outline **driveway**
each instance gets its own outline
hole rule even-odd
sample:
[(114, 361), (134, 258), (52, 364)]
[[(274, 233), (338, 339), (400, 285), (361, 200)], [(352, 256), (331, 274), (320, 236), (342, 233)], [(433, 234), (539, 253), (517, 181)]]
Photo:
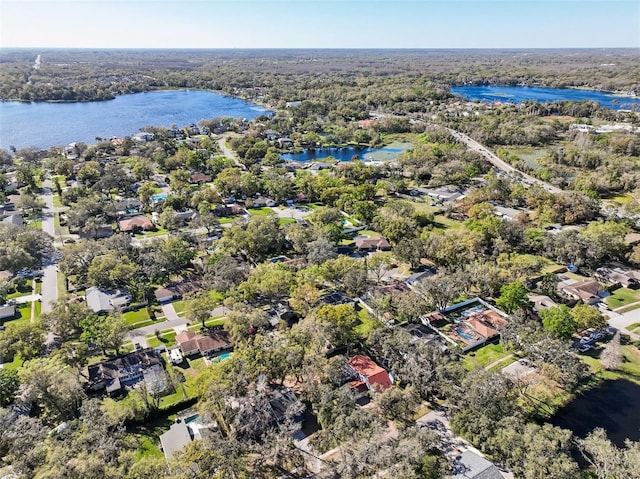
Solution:
[(632, 332), (625, 328), (635, 323), (640, 323), (640, 308), (621, 314), (611, 311), (605, 313), (608, 318), (609, 325), (614, 327), (629, 335), (634, 340), (640, 340), (640, 335)]
[(311, 213), (312, 209), (302, 208), (278, 207), (274, 207), (270, 209), (272, 209), (276, 214), (279, 218), (302, 220)]

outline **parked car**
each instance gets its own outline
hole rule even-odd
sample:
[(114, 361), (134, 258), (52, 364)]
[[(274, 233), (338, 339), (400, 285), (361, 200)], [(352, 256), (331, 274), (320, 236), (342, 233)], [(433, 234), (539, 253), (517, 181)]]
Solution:
[(601, 302), (597, 302), (599, 303), (596, 303), (596, 307), (602, 311), (610, 311), (610, 310), (609, 306), (605, 303)]

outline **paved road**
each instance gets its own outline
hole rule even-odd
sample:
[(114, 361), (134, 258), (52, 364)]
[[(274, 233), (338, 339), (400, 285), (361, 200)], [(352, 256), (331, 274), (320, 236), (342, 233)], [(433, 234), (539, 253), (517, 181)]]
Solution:
[(495, 166), (504, 171), (511, 173), (517, 173), (523, 176), (523, 183), (531, 185), (530, 184), (536, 183), (543, 187), (546, 190), (554, 194), (562, 193), (561, 189), (543, 181), (533, 177), (513, 167), (499, 158), (485, 147), (465, 134), (457, 131), (450, 128), (446, 128), (455, 138), (464, 143), (472, 150), (481, 154)]
[(608, 317), (608, 324), (620, 330), (624, 333), (629, 335), (634, 340), (640, 340), (640, 335), (639, 335), (628, 330), (626, 328), (632, 324), (636, 323), (640, 323), (640, 308), (621, 314), (609, 311), (606, 312), (606, 316)]
[(236, 136), (241, 136), (234, 133), (225, 133), (219, 138), (218, 143), (220, 149), (226, 157), (234, 161), (235, 165), (241, 169), (246, 171), (246, 166), (240, 162), (237, 156), (234, 151), (227, 147), (226, 143), (229, 138)]
[[(44, 275), (42, 279), (42, 291), (41, 295), (42, 301), (42, 313), (51, 311), (51, 303), (57, 301), (59, 295), (57, 277), (57, 258), (59, 253), (56, 249), (50, 258), (45, 258), (43, 271)], [(44, 180), (42, 197), (44, 204), (42, 219), (42, 230), (51, 236), (55, 240), (56, 239), (55, 230), (54, 214), (55, 210), (53, 203), (53, 194), (51, 180)]]

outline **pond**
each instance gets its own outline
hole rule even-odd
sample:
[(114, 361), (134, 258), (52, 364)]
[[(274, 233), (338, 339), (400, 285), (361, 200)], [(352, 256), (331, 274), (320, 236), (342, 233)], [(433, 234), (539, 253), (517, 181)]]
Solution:
[(532, 87), (486, 86), (457, 86), (451, 88), (451, 92), (462, 97), (472, 100), (498, 101), (503, 102), (519, 103), (529, 100), (541, 102), (572, 101), (596, 101), (603, 107), (616, 110), (640, 108), (640, 98), (620, 95), (593, 90)]
[(384, 161), (393, 161), (403, 152), (411, 148), (413, 144), (406, 142), (396, 142), (384, 147), (375, 149), (350, 146), (342, 148), (327, 148), (307, 149), (300, 153), (283, 154), (279, 155), (286, 161), (293, 161), (308, 162), (332, 157), (340, 161), (352, 161), (353, 157), (357, 156), (363, 161), (371, 161), (375, 162)]
[(571, 430), (577, 436), (584, 437), (595, 428), (600, 427), (605, 429), (610, 440), (619, 447), (623, 447), (626, 438), (636, 441), (640, 440), (640, 385), (627, 380), (618, 379), (603, 381), (599, 387), (588, 390), (559, 411), (550, 421), (554, 425)]
[(174, 124), (180, 127), (215, 117), (228, 117), (252, 119), (269, 111), (261, 106), (241, 99), (201, 90), (169, 90), (122, 95), (108, 101), (75, 103), (48, 103), (0, 102), (0, 147), (7, 149), (12, 145), (18, 148), (29, 147), (46, 148), (56, 145), (66, 145), (72, 142), (96, 143), (95, 137), (128, 136), (147, 126), (160, 126), (169, 127)]

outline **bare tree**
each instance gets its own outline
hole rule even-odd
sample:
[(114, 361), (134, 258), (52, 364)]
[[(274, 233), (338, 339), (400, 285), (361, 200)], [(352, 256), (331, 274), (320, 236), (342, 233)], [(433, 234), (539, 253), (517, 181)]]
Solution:
[(623, 357), (620, 348), (620, 335), (619, 330), (609, 342), (602, 353), (601, 358), (601, 363), (604, 368), (608, 370), (614, 370), (618, 369), (621, 365), (623, 361)]

